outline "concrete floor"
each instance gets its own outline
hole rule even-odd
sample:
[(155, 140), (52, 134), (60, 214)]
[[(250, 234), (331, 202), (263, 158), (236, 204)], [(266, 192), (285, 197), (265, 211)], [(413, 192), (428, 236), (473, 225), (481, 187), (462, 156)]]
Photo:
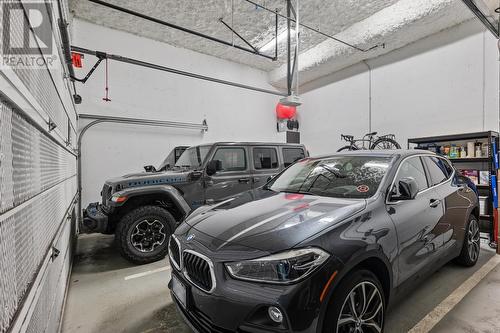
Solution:
[[(170, 276), (170, 268), (166, 260), (143, 266), (135, 266), (122, 259), (113, 246), (113, 236), (85, 235), (80, 237), (72, 274), (63, 321), (62, 332), (73, 332), (77, 333), (98, 332), (102, 333), (113, 332), (165, 332), (186, 333), (191, 332), (177, 314), (169, 294), (167, 286)], [(484, 245), (478, 264), (471, 268), (464, 268), (451, 263), (443, 267), (392, 308), (387, 317), (385, 332), (394, 333), (407, 332), (477, 271), (495, 254), (492, 250)], [(500, 264), (488, 274), (432, 329), (431, 333), (454, 332), (500, 332), (500, 309), (498, 301), (500, 297)]]
[(496, 333), (500, 332), (500, 265), (497, 265), (464, 299), (437, 324), (431, 332), (434, 333), (460, 332), (472, 332)]
[[(149, 332), (186, 333), (191, 332), (179, 318), (173, 305), (167, 285), (170, 275), (167, 259), (147, 265), (137, 266), (130, 263), (120, 256), (113, 243), (114, 237), (101, 235), (84, 235), (79, 238), (77, 253), (73, 264), (73, 268), (63, 321), (62, 332), (86, 333)], [(149, 272), (150, 274), (140, 277), (134, 275)]]

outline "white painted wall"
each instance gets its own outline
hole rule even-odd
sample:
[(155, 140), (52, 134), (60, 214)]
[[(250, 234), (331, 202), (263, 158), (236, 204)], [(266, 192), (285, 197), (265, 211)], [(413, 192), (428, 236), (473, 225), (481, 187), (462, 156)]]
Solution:
[[(372, 69), (372, 102), (371, 129), (380, 133), (395, 133), (398, 141), (405, 148), (408, 137), (414, 137), (491, 130), (499, 131), (499, 68), (497, 42), (489, 32), (485, 32), (479, 22), (473, 20), (367, 62)], [(307, 85), (308, 92), (303, 94), (304, 105), (300, 108), (302, 140), (313, 154), (332, 152), (341, 146), (340, 133), (348, 133), (359, 137), (369, 131), (369, 77), (366, 66), (362, 63)]]
[[(114, 125), (100, 124), (88, 131), (83, 140), (83, 205), (99, 199), (99, 194), (105, 179), (130, 172), (142, 170), (142, 166), (148, 164), (158, 165), (172, 148), (176, 145), (218, 141), (283, 141), (282, 136), (277, 135), (274, 109), (279, 97), (157, 71), (111, 61), (109, 67), (110, 102), (103, 101), (104, 91), (104, 65), (100, 66), (85, 85), (77, 84), (84, 103), (78, 106), (78, 113), (133, 117), (199, 123), (206, 117), (209, 128), (208, 132), (203, 135), (199, 131), (162, 128), (141, 127), (133, 125)], [(269, 89), (273, 89), (267, 82), (266, 73), (246, 66), (179, 48), (160, 42), (74, 19), (73, 43), (77, 46), (121, 55), (196, 73)], [(96, 61), (95, 57), (85, 56), (83, 69), (78, 71), (77, 76), (83, 77)], [(88, 122), (81, 120), (80, 128)]]
[(340, 139), (340, 134), (351, 134), (366, 133), (369, 127), (368, 104), (368, 76), (365, 65), (361, 63), (312, 83), (326, 86), (313, 90), (302, 95), (303, 105), (298, 109), (299, 116), (301, 139), (312, 155), (328, 154), (347, 144)]
[[(498, 75), (499, 71), (496, 41), (477, 21), (470, 21), (367, 62), (372, 69), (372, 88), (371, 119), (369, 111), (369, 75), (366, 63), (361, 63), (303, 86), (303, 105), (299, 111), (302, 140), (313, 155), (333, 152), (345, 144), (340, 139), (340, 133), (362, 136), (371, 129), (380, 133), (394, 133), (403, 147), (409, 137), (499, 129)], [(85, 86), (78, 85), (84, 101), (78, 108), (79, 113), (98, 114), (191, 122), (200, 122), (206, 117), (210, 130), (204, 135), (196, 131), (141, 127), (126, 125), (99, 125), (87, 132), (83, 145), (83, 204), (97, 200), (103, 181), (110, 177), (141, 169), (144, 164), (158, 164), (175, 145), (228, 140), (282, 141), (283, 137), (276, 133), (274, 110), (277, 97), (110, 61), (110, 102), (104, 102), (104, 66), (100, 67)], [(74, 45), (123, 55), (207, 75), (270, 89), (265, 73), (245, 66), (96, 25), (80, 20), (74, 20)], [(93, 65), (95, 58), (87, 56), (80, 77)], [(87, 122), (81, 120), (80, 127)]]

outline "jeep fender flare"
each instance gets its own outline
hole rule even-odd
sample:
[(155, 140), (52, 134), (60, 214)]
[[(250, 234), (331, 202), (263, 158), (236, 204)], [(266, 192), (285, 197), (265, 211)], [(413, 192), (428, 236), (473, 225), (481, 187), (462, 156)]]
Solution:
[(110, 203), (116, 210), (123, 206), (132, 199), (148, 195), (152, 195), (156, 194), (160, 195), (167, 196), (181, 213), (185, 217), (191, 212), (191, 208), (185, 200), (180, 191), (174, 187), (170, 185), (151, 185), (149, 186), (133, 187), (122, 190), (114, 193), (113, 196), (118, 196), (126, 198), (120, 202), (115, 202), (111, 201)]

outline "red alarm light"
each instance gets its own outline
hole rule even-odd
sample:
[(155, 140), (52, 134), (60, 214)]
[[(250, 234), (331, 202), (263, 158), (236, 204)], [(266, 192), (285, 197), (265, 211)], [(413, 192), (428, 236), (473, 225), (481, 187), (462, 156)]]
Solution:
[(289, 106), (278, 103), (276, 107), (276, 114), (278, 119), (290, 119), (295, 117), (296, 113), (296, 107), (294, 106)]

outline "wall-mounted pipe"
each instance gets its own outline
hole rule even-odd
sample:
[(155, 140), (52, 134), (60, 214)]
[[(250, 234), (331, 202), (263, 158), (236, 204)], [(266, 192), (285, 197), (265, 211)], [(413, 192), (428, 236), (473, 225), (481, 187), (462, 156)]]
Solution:
[(64, 53), (64, 58), (66, 66), (70, 76), (74, 76), (74, 70), (72, 64), (71, 48), (70, 46), (68, 28), (67, 30), (68, 24), (64, 19), (63, 14), (63, 10), (61, 0), (58, 0), (57, 3), (58, 7), (59, 15), (58, 25), (61, 36), (63, 53)]
[(368, 76), (369, 74), (368, 81), (368, 108), (368, 130), (370, 134), (372, 131), (372, 68), (366, 60), (361, 61), (365, 64), (368, 69)]
[(92, 127), (98, 124), (105, 123), (116, 123), (137, 125), (146, 126), (163, 127), (187, 129), (200, 130), (204, 132), (208, 131), (208, 126), (205, 119), (201, 124), (193, 123), (169, 121), (134, 118), (120, 117), (85, 114), (80, 114), (78, 118), (83, 119), (93, 120), (83, 127), (79, 133), (77, 144), (77, 156), (78, 164), (77, 162), (78, 174), (78, 191), (79, 195), (78, 208), (78, 213), (79, 223), (82, 219), (82, 151), (81, 147), (83, 138), (86, 132)]
[[(77, 104), (81, 104), (81, 96), (77, 93), (76, 86), (73, 79), (75, 75), (73, 66), (72, 61), (71, 49), (68, 28), (68, 24), (64, 17), (62, 5), (61, 0), (57, 0), (59, 14), (58, 27), (60, 32), (62, 45), (62, 49), (64, 56), (65, 63), (71, 80), (72, 80), (73, 91), (74, 91), (73, 97), (73, 101)], [(77, 117), (76, 109), (73, 110)]]

